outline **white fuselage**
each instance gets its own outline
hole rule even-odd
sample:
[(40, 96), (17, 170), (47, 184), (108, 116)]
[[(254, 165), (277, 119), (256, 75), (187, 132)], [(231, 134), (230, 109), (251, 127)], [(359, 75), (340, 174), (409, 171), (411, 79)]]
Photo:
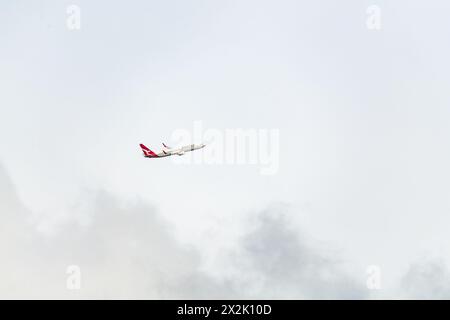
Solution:
[(171, 148), (165, 148), (162, 152), (157, 154), (159, 156), (157, 157), (162, 157), (174, 155), (178, 155), (180, 156), (187, 152), (188, 152), (200, 149), (205, 147), (205, 144), (190, 144), (192, 145), (188, 145), (178, 148), (169, 149)]

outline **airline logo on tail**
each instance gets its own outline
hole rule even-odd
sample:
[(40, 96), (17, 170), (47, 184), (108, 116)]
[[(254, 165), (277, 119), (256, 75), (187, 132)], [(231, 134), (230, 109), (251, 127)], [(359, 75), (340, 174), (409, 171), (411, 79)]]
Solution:
[(178, 148), (172, 148), (163, 143), (163, 145), (164, 149), (160, 153), (156, 153), (149, 149), (149, 148), (142, 144), (140, 144), (140, 146), (143, 152), (144, 156), (144, 157), (151, 158), (164, 157), (174, 155), (180, 155), (178, 156), (184, 155), (185, 152), (188, 152), (200, 149), (205, 147), (205, 144), (193, 144), (185, 146)]
[(142, 144), (140, 144), (140, 146), (143, 152), (145, 157), (158, 157), (158, 155), (144, 145)]

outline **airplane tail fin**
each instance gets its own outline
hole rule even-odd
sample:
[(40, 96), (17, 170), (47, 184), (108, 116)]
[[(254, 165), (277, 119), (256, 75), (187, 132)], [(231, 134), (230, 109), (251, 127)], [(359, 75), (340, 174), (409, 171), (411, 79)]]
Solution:
[(144, 145), (142, 144), (140, 144), (140, 146), (143, 152), (146, 157), (157, 157), (157, 154), (155, 153)]

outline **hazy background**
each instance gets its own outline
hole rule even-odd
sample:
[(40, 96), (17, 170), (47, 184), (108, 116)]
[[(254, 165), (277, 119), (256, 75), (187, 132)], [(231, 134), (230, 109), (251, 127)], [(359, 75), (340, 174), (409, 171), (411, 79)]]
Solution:
[[(0, 16), (0, 297), (125, 298), (383, 298), (420, 297), (449, 298), (450, 220), (449, 82), (449, 1), (279, 1), (46, 1), (1, 1)], [(159, 151), (163, 141), (168, 144), (175, 129), (191, 129), (198, 119), (205, 128), (279, 129), (280, 134), (279, 173), (263, 176), (256, 165), (176, 165), (168, 159), (144, 160), (137, 145), (142, 142)], [(79, 265), (82, 273), (82, 289), (70, 291), (66, 287), (66, 266)], [(81, 30), (68, 30), (66, 8), (73, 3), (81, 9)], [(381, 30), (368, 30), (366, 9), (372, 4), (381, 8)], [(381, 290), (368, 290), (366, 269), (373, 264), (381, 269)]]

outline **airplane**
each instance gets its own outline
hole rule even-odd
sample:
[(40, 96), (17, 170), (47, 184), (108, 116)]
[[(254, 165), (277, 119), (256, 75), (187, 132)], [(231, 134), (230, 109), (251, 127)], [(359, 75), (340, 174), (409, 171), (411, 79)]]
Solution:
[(143, 144), (139, 144), (143, 152), (144, 157), (149, 158), (157, 158), (170, 156), (174, 155), (178, 155), (181, 156), (185, 154), (185, 152), (188, 152), (204, 148), (207, 145), (203, 144), (194, 144), (188, 145), (178, 148), (172, 148), (163, 143), (163, 148), (162, 152), (158, 153), (156, 153), (151, 150)]

